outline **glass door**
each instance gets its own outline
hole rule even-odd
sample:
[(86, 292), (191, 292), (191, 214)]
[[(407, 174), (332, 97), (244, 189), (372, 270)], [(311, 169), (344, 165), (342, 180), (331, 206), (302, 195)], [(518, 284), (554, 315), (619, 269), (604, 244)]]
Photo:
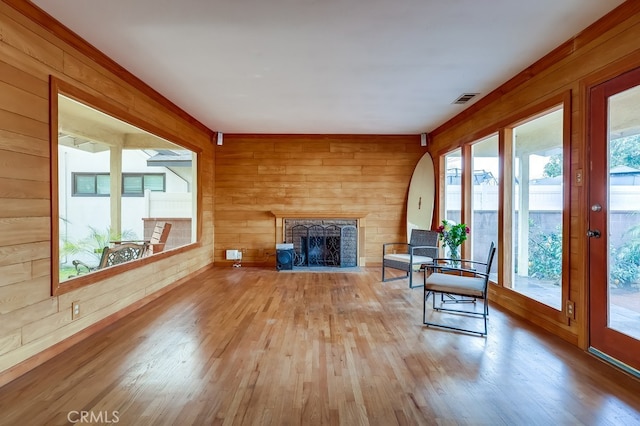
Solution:
[(589, 228), (587, 232), (589, 256), (590, 341), (591, 351), (610, 360), (624, 368), (631, 367), (631, 372), (637, 375), (640, 368), (640, 68), (594, 87), (591, 91), (591, 129), (590, 151), (591, 169), (589, 195)]

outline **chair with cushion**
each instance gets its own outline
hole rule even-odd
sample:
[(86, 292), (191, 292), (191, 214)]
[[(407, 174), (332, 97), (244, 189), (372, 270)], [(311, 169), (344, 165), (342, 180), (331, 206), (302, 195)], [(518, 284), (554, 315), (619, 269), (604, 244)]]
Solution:
[[(475, 261), (462, 259), (451, 259), (435, 258), (432, 265), (426, 267), (424, 282), (423, 324), (433, 326), (479, 334), (483, 336), (487, 334), (488, 298), (488, 288), (489, 276), (496, 249), (492, 241), (488, 254), (486, 262)], [(441, 314), (461, 314), (465, 316), (481, 316), (484, 322), (484, 331), (454, 326), (452, 322), (439, 322), (427, 321), (427, 298), (432, 294), (432, 307), (430, 317)], [(483, 305), (481, 311), (449, 308), (445, 306), (461, 306), (465, 303), (473, 303), (475, 309), (477, 299), (483, 299)], [(440, 294), (440, 301), (436, 300), (436, 294)]]
[[(413, 289), (413, 272), (421, 269), (423, 265), (432, 263), (433, 259), (437, 257), (438, 249), (438, 233), (435, 231), (428, 230), (412, 229), (409, 243), (387, 243), (383, 244), (383, 251), (382, 282), (409, 277), (409, 287)], [(386, 279), (386, 269), (388, 268), (400, 270), (405, 272), (405, 275)]]

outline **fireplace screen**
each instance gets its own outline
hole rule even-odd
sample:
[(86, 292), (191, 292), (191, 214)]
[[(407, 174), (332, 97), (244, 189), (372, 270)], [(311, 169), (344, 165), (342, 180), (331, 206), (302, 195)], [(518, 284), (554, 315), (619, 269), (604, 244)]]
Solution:
[(357, 266), (357, 228), (353, 221), (311, 220), (297, 220), (295, 221), (285, 221), (285, 236), (287, 242), (293, 243), (295, 256), (294, 261), (294, 267), (353, 267)]

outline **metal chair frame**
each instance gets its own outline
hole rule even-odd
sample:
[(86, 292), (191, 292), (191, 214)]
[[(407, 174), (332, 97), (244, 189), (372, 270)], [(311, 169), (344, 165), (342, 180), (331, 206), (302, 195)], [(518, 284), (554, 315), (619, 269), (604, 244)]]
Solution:
[[(436, 258), (438, 254), (438, 232), (429, 230), (412, 229), (409, 243), (387, 243), (383, 244), (382, 264), (382, 281), (385, 282), (409, 277), (409, 287), (414, 289), (413, 282), (413, 272), (423, 269), (425, 264), (430, 264), (433, 258)], [(407, 273), (405, 276), (386, 278), (386, 268), (401, 270)], [(393, 254), (391, 250), (395, 251)]]
[[(487, 336), (487, 319), (489, 314), (488, 295), (488, 288), (489, 276), (496, 249), (494, 243), (491, 243), (487, 260), (483, 262), (464, 259), (462, 260), (446, 258), (434, 258), (434, 264), (426, 267), (424, 279), (423, 325), (432, 326)], [(439, 322), (427, 321), (427, 311), (426, 307), (428, 296), (432, 294), (432, 312), (443, 312), (482, 317), (484, 325), (483, 331), (455, 326)], [(478, 298), (483, 299), (482, 312), (459, 309), (443, 308), (444, 304), (476, 303)], [(436, 306), (436, 293), (441, 293), (441, 301), (440, 306)], [(480, 277), (483, 282), (481, 292), (475, 285)], [(461, 266), (453, 266), (453, 261), (459, 261)], [(484, 266), (484, 271), (476, 270), (477, 266)]]
[(124, 243), (109, 247), (103, 247), (101, 258), (97, 266), (90, 266), (79, 260), (73, 260), (72, 263), (76, 269), (77, 276), (82, 273), (81, 269), (85, 268), (87, 273), (96, 271), (105, 268), (138, 259), (142, 258), (146, 254), (147, 246), (143, 244), (128, 243)]

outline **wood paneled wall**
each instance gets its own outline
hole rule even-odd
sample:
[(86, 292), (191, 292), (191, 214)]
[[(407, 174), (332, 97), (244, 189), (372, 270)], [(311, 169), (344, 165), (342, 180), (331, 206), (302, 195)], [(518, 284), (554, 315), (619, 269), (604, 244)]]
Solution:
[[(411, 172), (424, 151), (417, 136), (377, 136), (225, 135), (223, 146), (212, 146), (209, 130), (73, 35), (26, 2), (15, 0), (0, 1), (0, 384), (30, 366), (43, 361), (73, 336), (104, 324), (106, 320), (135, 307), (211, 263), (225, 264), (224, 249), (243, 248), (245, 264), (274, 264), (275, 219), (271, 212), (366, 212), (367, 231), (364, 257), (368, 265), (380, 264), (382, 243), (405, 240), (405, 203)], [(201, 147), (199, 185), (202, 192), (201, 243), (195, 248), (57, 297), (50, 297), (51, 231), (49, 160), (49, 99), (48, 82), (50, 74)], [(433, 156), (496, 130), (511, 115), (545, 99), (570, 90), (572, 95), (571, 170), (587, 170), (585, 123), (586, 85), (640, 65), (640, 2), (628, 1), (615, 11), (431, 134)], [(497, 289), (493, 295), (498, 303), (585, 348), (586, 342), (586, 245), (583, 235), (586, 228), (586, 186), (571, 185), (571, 213), (570, 298), (577, 302), (577, 319), (566, 324), (540, 314), (526, 299)], [(75, 300), (82, 302), (81, 318), (71, 321), (71, 302)]]
[[(493, 286), (492, 297), (501, 305), (583, 348), (588, 346), (587, 290), (587, 243), (585, 235), (587, 224), (588, 156), (586, 123), (587, 87), (639, 66), (640, 60), (640, 2), (628, 1), (569, 41), (565, 43), (456, 117), (432, 132), (430, 149), (435, 159), (438, 155), (497, 131), (511, 123), (511, 119), (548, 99), (571, 92), (571, 113), (570, 160), (571, 168), (570, 209), (569, 299), (576, 302), (576, 319), (569, 321), (565, 318), (558, 319), (558, 315), (548, 315), (542, 305), (502, 287)], [(576, 184), (575, 173), (580, 170), (586, 171), (584, 184)]]
[[(0, 384), (42, 361), (64, 346), (65, 339), (103, 323), (110, 316), (139, 305), (156, 294), (211, 263), (213, 242), (213, 148), (210, 131), (132, 76), (26, 2), (4, 0), (0, 5)], [(199, 185), (203, 195), (202, 202), (201, 244), (174, 256), (168, 255), (141, 267), (56, 297), (51, 297), (51, 230), (52, 220), (50, 204), (49, 78), (51, 74), (175, 136), (177, 140), (185, 140), (201, 149)], [(82, 315), (72, 322), (71, 301), (80, 301)]]
[(364, 253), (358, 255), (365, 258), (366, 265), (381, 264), (382, 244), (386, 242), (406, 241), (406, 200), (410, 179), (416, 164), (425, 151), (420, 145), (420, 136), (339, 136), (273, 135), (241, 135), (225, 134), (223, 146), (216, 146), (215, 175), (215, 262), (221, 264), (231, 264), (224, 260), (226, 249), (245, 249), (243, 264), (275, 265), (275, 218), (272, 211), (295, 213), (308, 212), (314, 215), (323, 214), (336, 217), (341, 213), (366, 213), (366, 234), (364, 240)]

